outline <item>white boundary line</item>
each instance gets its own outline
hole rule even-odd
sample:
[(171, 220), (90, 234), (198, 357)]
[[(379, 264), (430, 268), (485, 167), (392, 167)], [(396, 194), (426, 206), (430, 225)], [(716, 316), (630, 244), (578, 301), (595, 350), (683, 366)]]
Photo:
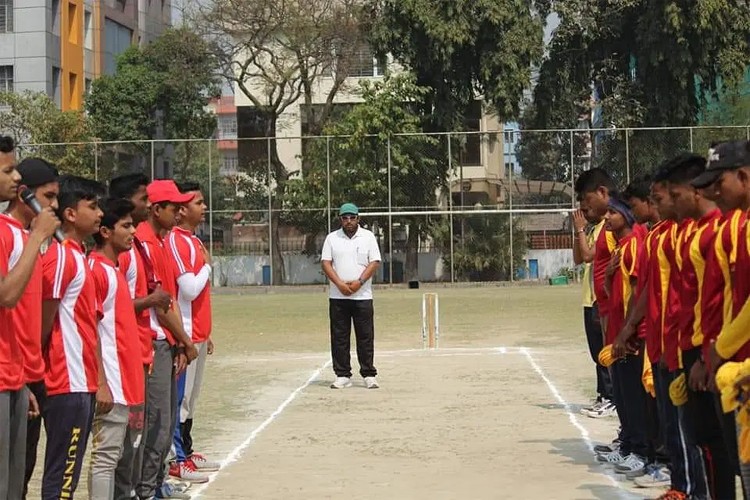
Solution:
[[(568, 416), (570, 422), (579, 432), (582, 440), (591, 453), (594, 454), (594, 446), (588, 431), (579, 421), (572, 409), (571, 405), (566, 401), (550, 379), (546, 375), (540, 366), (532, 356), (529, 349), (525, 348), (521, 348), (520, 353), (524, 355), (532, 368), (537, 374), (546, 384), (550, 392), (553, 396), (564, 409)], [(618, 491), (620, 498), (631, 498), (620, 482), (611, 475), (605, 472), (604, 474), (610, 482)]]
[(331, 363), (331, 360), (325, 362), (322, 366), (315, 370), (305, 382), (294, 390), (276, 409), (272, 414), (250, 433), (250, 435), (228, 455), (222, 462), (219, 470), (211, 474), (208, 482), (201, 485), (198, 488), (189, 490), (191, 498), (199, 498), (203, 492), (216, 478), (220, 471), (238, 460), (244, 452), (252, 443), (286, 408), (299, 394), (314, 382)]
[[(455, 347), (453, 348), (417, 349), (410, 349), (375, 351), (375, 356), (385, 358), (406, 356), (420, 354), (427, 356), (478, 355), (516, 353), (520, 353), (523, 347)], [(242, 363), (265, 362), (300, 361), (309, 360), (323, 360), (330, 357), (330, 353), (292, 354), (281, 354), (270, 357), (252, 357), (242, 356)], [(352, 354), (357, 354), (353, 350)]]

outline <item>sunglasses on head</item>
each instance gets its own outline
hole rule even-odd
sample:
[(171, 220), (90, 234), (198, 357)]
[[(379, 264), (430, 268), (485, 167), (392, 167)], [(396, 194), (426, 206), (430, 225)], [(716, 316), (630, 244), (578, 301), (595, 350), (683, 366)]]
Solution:
[(358, 215), (343, 215), (339, 217), (345, 221), (354, 220), (358, 219)]

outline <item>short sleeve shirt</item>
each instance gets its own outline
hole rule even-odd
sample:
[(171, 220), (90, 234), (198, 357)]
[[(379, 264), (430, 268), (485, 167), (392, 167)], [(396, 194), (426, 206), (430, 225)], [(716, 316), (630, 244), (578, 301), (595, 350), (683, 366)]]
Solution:
[[(156, 234), (147, 220), (139, 224), (136, 231), (136, 235), (140, 240), (147, 255), (151, 262), (156, 280), (160, 282), (162, 289), (170, 295), (173, 299), (176, 298), (176, 285), (174, 276), (168, 254), (165, 250), (162, 238)], [(173, 333), (159, 323), (155, 310), (152, 308), (148, 310), (150, 315), (150, 328), (152, 332), (152, 336), (154, 340), (167, 340), (171, 345), (175, 344)]]
[[(172, 229), (167, 238), (167, 244), (172, 260), (174, 277), (178, 278), (186, 273), (198, 274), (206, 263), (202, 249), (204, 244), (191, 232), (177, 226)], [(178, 303), (180, 307), (184, 329), (194, 343), (206, 342), (211, 332), (211, 308), (210, 285), (208, 281), (197, 297), (191, 301), (186, 298), (176, 282)]]
[(53, 324), (49, 341), (45, 354), (46, 366), (45, 384), (49, 395), (73, 393), (95, 393), (98, 388), (98, 371), (96, 358), (97, 340), (97, 321), (101, 314), (101, 308), (98, 304), (95, 283), (81, 246), (72, 240), (66, 240), (61, 244), (54, 241), (43, 257), (43, 300), (59, 300), (58, 312)]
[(102, 362), (108, 386), (112, 394), (114, 403), (129, 406), (143, 404), (145, 388), (143, 365), (141, 359), (141, 343), (134, 309), (127, 282), (124, 276), (116, 270), (113, 263), (104, 255), (95, 251), (89, 255), (89, 262), (96, 287), (97, 297), (102, 306), (102, 316), (98, 324), (98, 338), (100, 343)]
[[(359, 226), (354, 235), (350, 239), (342, 229), (332, 232), (327, 236), (323, 246), (321, 260), (326, 261), (331, 261), (333, 268), (341, 279), (346, 282), (358, 280), (363, 272), (371, 262), (381, 261), (381, 256), (376, 238), (372, 232)], [(333, 283), (329, 288), (329, 298), (334, 299), (365, 300), (372, 299), (371, 279), (368, 279), (357, 292), (349, 296), (343, 295)]]
[[(126, 252), (121, 253), (118, 258), (118, 270), (125, 278), (128, 285), (129, 292), (132, 300), (143, 298), (148, 295), (148, 287), (145, 269), (141, 255), (135, 248), (135, 241), (132, 249)], [(153, 360), (153, 352), (151, 320), (151, 309), (144, 309), (140, 313), (136, 313), (136, 317), (141, 344), (141, 354), (142, 362), (145, 366), (151, 364)]]
[[(14, 391), (19, 389), (28, 381), (39, 381), (38, 373), (29, 374), (32, 363), (34, 372), (38, 372), (41, 359), (41, 294), (39, 266), (36, 266), (30, 282), (14, 308), (0, 308), (0, 320), (4, 324), (0, 331), (0, 391)], [(7, 275), (14, 267), (21, 255), (27, 236), (21, 224), (8, 215), (0, 214), (0, 274)], [(32, 316), (33, 297), (39, 300), (38, 316)], [(27, 318), (20, 317), (21, 310), (31, 314)], [(34, 327), (36, 323), (36, 336)], [(43, 376), (43, 363), (41, 367)]]

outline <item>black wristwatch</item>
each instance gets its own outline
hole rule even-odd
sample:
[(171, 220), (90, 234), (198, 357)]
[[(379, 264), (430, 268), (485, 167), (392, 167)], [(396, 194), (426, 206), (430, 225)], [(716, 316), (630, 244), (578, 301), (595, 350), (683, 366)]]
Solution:
[(361, 278), (358, 279), (358, 280), (360, 284), (360, 285), (364, 285), (366, 282), (366, 280), (364, 280)]

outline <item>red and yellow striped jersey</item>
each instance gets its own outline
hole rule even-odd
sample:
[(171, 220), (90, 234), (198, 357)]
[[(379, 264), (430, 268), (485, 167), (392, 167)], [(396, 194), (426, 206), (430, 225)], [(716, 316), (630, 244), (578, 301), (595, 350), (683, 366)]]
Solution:
[(649, 359), (652, 364), (658, 363), (662, 354), (662, 336), (664, 312), (666, 306), (670, 269), (669, 265), (662, 265), (666, 260), (663, 248), (666, 244), (671, 244), (676, 227), (676, 222), (668, 220), (664, 220), (656, 224), (649, 233), (644, 246), (648, 287), (642, 292), (648, 294), (647, 308), (645, 318), (645, 332), (647, 352)]
[(731, 276), (737, 257), (737, 244), (741, 227), (745, 225), (747, 216), (744, 211), (737, 209), (725, 214), (713, 242), (708, 249), (701, 302), (701, 327), (703, 334), (703, 346), (704, 356), (707, 356), (711, 342), (717, 338), (725, 323), (729, 323), (732, 317), (732, 285)]
[(593, 264), (593, 273), (594, 293), (598, 307), (599, 315), (603, 317), (608, 316), (609, 303), (604, 286), (606, 270), (609, 264), (611, 257), (617, 243), (612, 232), (605, 229), (601, 230), (595, 244), (595, 252)]
[(669, 269), (669, 278), (667, 292), (667, 299), (665, 304), (662, 337), (662, 358), (670, 371), (676, 371), (680, 366), (679, 344), (681, 309), (681, 298), (683, 283), (682, 269), (683, 265), (683, 253), (686, 242), (693, 233), (696, 223), (691, 219), (685, 219), (678, 224), (674, 230), (672, 244), (665, 244), (663, 248)]
[(613, 274), (611, 287), (610, 306), (605, 343), (608, 345), (613, 343), (615, 338), (622, 328), (628, 309), (631, 297), (634, 291), (632, 287), (631, 278), (637, 278), (638, 272), (639, 254), (642, 250), (642, 242), (644, 231), (635, 230), (619, 241), (617, 249), (620, 253), (620, 264)]
[(730, 266), (730, 275), (732, 287), (731, 324), (726, 322), (717, 340), (716, 348), (718, 353), (725, 359), (732, 359), (736, 361), (743, 361), (750, 357), (750, 244), (750, 232), (747, 220), (739, 228), (736, 247), (734, 268)]
[(697, 221), (694, 232), (688, 238), (683, 248), (681, 272), (682, 280), (681, 300), (682, 310), (680, 315), (679, 348), (684, 351), (702, 346), (703, 340), (703, 332), (701, 327), (702, 317), (702, 296), (705, 285), (705, 277), (706, 259), (721, 222), (721, 212), (716, 208)]

